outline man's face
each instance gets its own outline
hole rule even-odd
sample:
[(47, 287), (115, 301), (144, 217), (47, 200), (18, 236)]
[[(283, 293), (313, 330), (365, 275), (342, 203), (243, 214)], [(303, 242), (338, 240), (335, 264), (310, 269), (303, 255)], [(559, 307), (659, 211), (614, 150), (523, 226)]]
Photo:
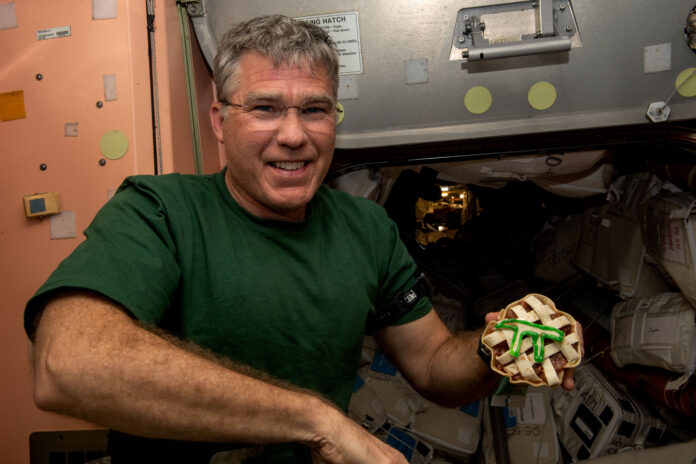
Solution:
[(246, 109), (230, 106), (226, 108), (228, 117), (223, 116), (224, 103), (216, 102), (211, 106), (211, 121), (218, 140), (224, 144), (227, 161), (226, 181), (228, 189), (235, 200), (250, 213), (263, 218), (299, 222), (305, 218), (306, 207), (323, 180), (331, 162), (335, 139), (335, 121), (329, 118), (322, 120), (303, 120), (298, 109), (290, 108), (287, 113), (269, 121), (265, 112), (270, 107), (308, 106), (311, 101), (333, 108), (334, 99), (329, 77), (323, 66), (290, 67), (286, 64), (274, 65), (272, 59), (253, 53), (247, 53), (241, 57), (239, 86), (233, 94), (226, 97), (230, 104), (245, 105)]

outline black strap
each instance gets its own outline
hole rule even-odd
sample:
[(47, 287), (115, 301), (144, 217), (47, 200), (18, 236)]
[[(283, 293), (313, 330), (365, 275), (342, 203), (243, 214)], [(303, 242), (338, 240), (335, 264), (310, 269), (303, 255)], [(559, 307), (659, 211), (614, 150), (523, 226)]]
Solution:
[(487, 366), (490, 366), (492, 356), (490, 351), (488, 347), (484, 345), (481, 338), (479, 338), (478, 344), (478, 348), (477, 352), (478, 354)]
[(412, 310), (421, 299), (430, 295), (431, 291), (431, 286), (425, 274), (421, 273), (416, 279), (415, 283), (410, 289), (400, 293), (388, 304), (378, 308), (375, 317), (368, 321), (366, 332), (368, 334), (372, 334), (377, 331), (390, 325)]

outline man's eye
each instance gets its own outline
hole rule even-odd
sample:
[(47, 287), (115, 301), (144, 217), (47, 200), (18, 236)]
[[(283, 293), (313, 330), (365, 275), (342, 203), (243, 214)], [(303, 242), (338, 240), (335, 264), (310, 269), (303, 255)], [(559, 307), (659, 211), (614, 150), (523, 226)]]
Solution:
[(325, 114), (328, 112), (328, 108), (321, 106), (314, 105), (314, 106), (303, 107), (301, 111), (305, 114)]
[(253, 105), (251, 111), (257, 112), (268, 113), (274, 113), (279, 111), (276, 106), (268, 105), (255, 105), (254, 107)]

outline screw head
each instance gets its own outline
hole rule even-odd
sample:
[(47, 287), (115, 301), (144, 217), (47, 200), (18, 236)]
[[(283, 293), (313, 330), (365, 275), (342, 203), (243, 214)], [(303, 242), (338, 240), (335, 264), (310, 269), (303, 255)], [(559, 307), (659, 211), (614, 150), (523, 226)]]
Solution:
[(41, 163), (40, 165), (40, 169), (41, 171), (45, 171), (47, 169), (47, 165), (45, 163)]
[(565, 10), (566, 6), (565, 4), (561, 4), (560, 3), (559, 8), (561, 11)]
[(96, 103), (96, 107), (98, 108), (102, 108), (103, 106), (103, 102), (101, 101), (97, 101)]
[(99, 160), (99, 165), (101, 166), (105, 166), (107, 162), (106, 161), (106, 160), (102, 158), (102, 159)]
[(35, 77), (37, 81), (41, 81), (43, 79), (43, 75), (41, 73), (37, 73)]

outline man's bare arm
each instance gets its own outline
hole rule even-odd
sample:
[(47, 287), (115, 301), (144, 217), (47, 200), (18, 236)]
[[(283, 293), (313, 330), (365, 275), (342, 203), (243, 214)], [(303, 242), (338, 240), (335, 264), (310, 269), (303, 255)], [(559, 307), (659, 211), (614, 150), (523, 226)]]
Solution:
[(238, 372), (182, 348), (136, 324), (124, 310), (109, 300), (90, 293), (60, 294), (45, 307), (37, 329), (34, 349), (35, 401), (40, 408), (81, 418), (94, 423), (141, 436), (199, 441), (259, 444), (301, 442), (310, 446), (322, 462), (405, 462), (399, 453), (375, 439), (331, 405), (311, 393), (282, 387)]
[[(463, 332), (458, 334), (452, 334), (442, 322), (435, 311), (431, 310), (428, 315), (410, 323), (385, 328), (375, 335), (380, 346), (414, 387), (425, 397), (443, 405), (456, 406), (467, 404), (490, 394), (502, 378), (489, 367), (477, 354), (481, 330)], [(567, 390), (572, 390), (574, 385), (574, 368), (567, 370), (561, 386)], [(498, 313), (490, 313), (486, 315), (486, 322), (496, 320)], [(582, 328), (578, 325), (578, 333), (582, 347)]]
[(424, 397), (440, 404), (453, 407), (467, 404), (491, 393), (500, 380), (500, 376), (492, 371), (477, 354), (478, 341), (482, 331), (469, 331), (453, 335), (442, 322), (435, 311), (431, 310), (429, 314), (417, 320), (402, 325), (390, 326), (378, 332), (375, 337), (381, 348), (409, 381)]

